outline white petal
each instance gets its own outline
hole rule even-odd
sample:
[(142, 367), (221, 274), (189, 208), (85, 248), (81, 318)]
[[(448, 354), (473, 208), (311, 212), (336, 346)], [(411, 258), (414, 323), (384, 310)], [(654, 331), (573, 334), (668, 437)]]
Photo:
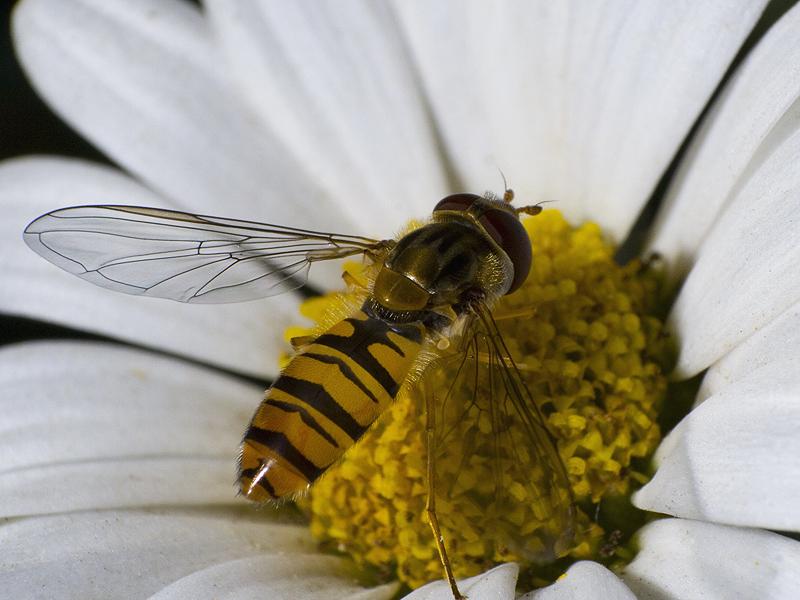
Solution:
[(784, 361), (800, 355), (800, 302), (797, 303), (740, 344), (733, 350), (711, 366), (705, 374), (697, 396), (698, 403), (758, 369), (771, 363)]
[(236, 459), (240, 438), (264, 392), (258, 387), (189, 364), (114, 345), (71, 342), (38, 342), (5, 347), (0, 352), (0, 386), (3, 390), (0, 438), (0, 517), (96, 508), (190, 504), (197, 505), (242, 503), (234, 488)]
[[(471, 600), (513, 600), (515, 596), (515, 587), (519, 569), (517, 564), (509, 563), (494, 568), (480, 575), (458, 582), (459, 591)], [(444, 579), (427, 584), (406, 596), (402, 600), (452, 600), (453, 595), (449, 585)]]
[(53, 266), (32, 252), (22, 240), (22, 231), (32, 219), (52, 209), (72, 204), (113, 203), (153, 205), (170, 208), (175, 206), (117, 171), (82, 161), (40, 157), (19, 159), (0, 164), (0, 206), (4, 214), (0, 222), (0, 270), (3, 274), (3, 284), (0, 288), (0, 310), (5, 313), (59, 323), (187, 356), (242, 372), (271, 375), (277, 373), (279, 353), (285, 348), (282, 329), (289, 323), (302, 322), (297, 315), (297, 296), (291, 294), (256, 302), (233, 305), (185, 305), (164, 300), (133, 297), (95, 287)]
[(418, 82), (391, 11), (385, 4), (367, 1), (349, 2), (229, 2), (225, 0), (210, 0), (205, 3), (210, 20), (228, 54), (242, 90), (270, 128), (281, 136), (306, 166), (314, 181), (322, 182), (339, 197), (359, 203), (358, 219), (370, 231), (386, 237), (410, 217), (423, 217), (447, 189), (431, 123)]
[(800, 212), (800, 171), (797, 167), (797, 158), (800, 154), (800, 119), (798, 127), (775, 148), (730, 201), (725, 211), (721, 214), (699, 250), (695, 264), (688, 276), (673, 307), (670, 320), (680, 342), (680, 352), (675, 372), (681, 376), (690, 376), (707, 367), (767, 324), (800, 299)]
[(176, 0), (78, 0), (66, 3), (59, 0), (24, 0), (14, 13), (15, 47), (28, 76), (50, 105), (67, 121), (112, 158), (182, 207), (195, 212), (329, 230), (356, 233), (358, 207), (351, 203), (339, 204), (313, 181), (280, 140), (266, 128), (238, 95), (224, 68), (223, 57), (213, 45), (205, 19), (190, 3)]
[(315, 554), (292, 554), (287, 556), (263, 555), (226, 562), (194, 573), (180, 580), (151, 596), (151, 600), (178, 600), (182, 599), (203, 600), (250, 600), (254, 598), (263, 598), (271, 600), (310, 600), (321, 599), (378, 600), (391, 598), (397, 585), (387, 585), (368, 590), (357, 585), (346, 570), (347, 563), (340, 558)]
[(522, 596), (519, 600), (584, 600), (592, 598), (607, 600), (636, 600), (635, 596), (616, 575), (600, 564), (589, 561), (583, 561), (573, 564), (561, 578), (553, 584), (547, 587)]
[(0, 524), (0, 545), (4, 549), (0, 564), (0, 588), (6, 598), (22, 598), (73, 599), (144, 598), (180, 578), (223, 561), (272, 553), (310, 553), (314, 547), (304, 527), (269, 523), (266, 519), (236, 511), (102, 511), (30, 518)]
[(800, 584), (800, 543), (770, 532), (675, 519), (657, 521), (645, 527), (639, 535), (640, 552), (623, 573), (623, 579), (639, 600), (706, 600), (714, 598), (729, 600), (786, 600), (796, 597)]
[(776, 23), (738, 69), (704, 121), (670, 187), (654, 230), (650, 248), (667, 257), (667, 264), (677, 277), (684, 274), (693, 261), (695, 253), (720, 212), (790, 131), (798, 127), (800, 116), (796, 106), (800, 93), (800, 6), (795, 6)]
[(653, 2), (472, 2), (466, 9), (461, 1), (431, 3), (399, 1), (395, 4), (417, 60), (447, 147), (463, 180), (473, 187), (497, 181), (496, 168), (501, 168), (522, 202), (553, 201), (574, 220), (595, 219), (619, 238), (625, 234), (766, 3), (762, 0)]
[(794, 356), (762, 367), (721, 390), (692, 411), (667, 437), (657, 454), (658, 469), (653, 479), (635, 495), (634, 504), (640, 508), (681, 517), (738, 525), (763, 527), (771, 529), (800, 531), (800, 513), (797, 502), (800, 495), (800, 359)]
[(58, 513), (64, 511), (100, 508), (160, 506), (230, 505), (237, 502), (234, 480), (235, 451), (228, 456), (216, 458), (200, 457), (124, 459), (104, 458), (85, 459), (75, 464), (37, 464), (17, 471), (7, 470), (0, 474), (0, 479), (4, 492), (0, 504), (0, 514), (11, 516)]

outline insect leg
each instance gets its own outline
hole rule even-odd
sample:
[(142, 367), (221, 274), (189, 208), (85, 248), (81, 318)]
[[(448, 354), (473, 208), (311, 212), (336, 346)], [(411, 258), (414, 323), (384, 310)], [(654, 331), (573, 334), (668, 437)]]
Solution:
[(433, 405), (433, 395), (426, 392), (426, 429), (427, 461), (427, 492), (426, 511), (429, 523), (432, 530), (442, 564), (448, 581), (455, 600), (466, 600), (466, 597), (462, 595), (458, 589), (447, 554), (443, 537), (436, 514), (435, 503), (436, 482), (435, 473), (435, 409)]
[(359, 280), (348, 271), (343, 271), (342, 278), (345, 283), (348, 287), (354, 288), (360, 290), (367, 290), (367, 286)]
[(309, 335), (304, 336), (295, 336), (290, 339), (290, 343), (295, 351), (296, 351), (309, 344), (315, 340), (317, 336)]
[(493, 314), (494, 321), (499, 321), (511, 319), (526, 318), (532, 317), (537, 311), (537, 307), (527, 307), (523, 308), (505, 310), (501, 308), (496, 310)]

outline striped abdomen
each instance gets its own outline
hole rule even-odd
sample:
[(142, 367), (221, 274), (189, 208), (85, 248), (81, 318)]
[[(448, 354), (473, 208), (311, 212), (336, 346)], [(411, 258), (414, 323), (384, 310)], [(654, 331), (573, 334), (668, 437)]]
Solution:
[(336, 324), (304, 349), (290, 363), (266, 393), (243, 440), (240, 464), (240, 485), (243, 494), (255, 501), (275, 500), (303, 491), (356, 442), (395, 397), (419, 353), (424, 328), (418, 324), (392, 324), (370, 316), (361, 310), (354, 315)]

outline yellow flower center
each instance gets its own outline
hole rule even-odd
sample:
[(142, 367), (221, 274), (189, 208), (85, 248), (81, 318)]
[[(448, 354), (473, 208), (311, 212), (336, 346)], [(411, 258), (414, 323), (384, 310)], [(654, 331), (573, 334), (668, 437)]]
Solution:
[[(528, 280), (518, 291), (502, 299), (493, 310), (499, 328), (536, 403), (547, 406), (546, 419), (568, 473), (577, 505), (576, 538), (567, 556), (613, 562), (619, 535), (612, 522), (606, 523), (604, 506), (616, 506), (648, 478), (641, 470), (662, 436), (655, 419), (666, 390), (665, 373), (670, 361), (670, 345), (660, 320), (654, 316), (660, 281), (657, 272), (637, 260), (622, 267), (613, 261), (615, 247), (603, 238), (600, 228), (592, 222), (573, 228), (556, 209), (523, 221), (533, 243), (534, 263)], [(413, 588), (442, 576), (442, 569), (425, 512), (427, 485), (424, 405), (417, 386), (405, 386), (392, 406), (350, 451), (315, 484), (301, 504), (310, 515), (312, 534), (331, 548), (349, 554), (358, 564), (387, 578), (395, 576)], [(440, 503), (442, 529), (456, 577), (472, 576), (499, 562), (518, 561), (525, 570), (527, 559), (496, 539), (502, 530), (466, 499)], [(547, 529), (535, 502), (526, 502), (525, 488), (511, 481), (507, 495), (518, 500), (506, 517), (530, 537)], [(462, 452), (444, 452), (439, 459), (453, 464), (437, 465), (437, 473), (458, 472), (459, 485), (481, 487), (492, 461), (461, 461)], [(341, 303), (341, 294), (333, 294), (308, 301), (301, 311), (319, 323), (329, 323), (331, 307)], [(454, 390), (450, 403), (465, 405), (472, 401), (467, 388)], [(541, 582), (558, 574), (532, 567), (532, 581)], [(457, 420), (461, 411), (442, 411), (443, 418)], [(497, 443), (522, 443), (510, 435)], [(290, 336), (307, 333), (293, 327)]]

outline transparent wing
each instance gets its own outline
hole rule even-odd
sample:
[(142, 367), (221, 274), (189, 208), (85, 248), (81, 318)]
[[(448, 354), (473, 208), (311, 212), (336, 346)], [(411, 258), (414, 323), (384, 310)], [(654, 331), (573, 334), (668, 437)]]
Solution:
[(29, 247), (54, 264), (99, 286), (127, 293), (194, 303), (216, 303), (245, 301), (275, 295), (302, 286), (306, 281), (309, 268), (313, 262), (363, 254), (376, 259), (385, 251), (388, 242), (357, 236), (350, 236), (145, 207), (105, 205), (64, 208), (48, 213), (34, 220), (25, 230), (24, 238)]
[[(459, 346), (431, 364), (423, 381), (428, 404), (435, 412), (435, 467), (437, 512), (445, 533), (445, 541), (451, 547), (463, 544), (478, 546), (461, 550), (476, 557), (493, 550), (495, 561), (518, 560), (540, 563), (549, 562), (568, 551), (574, 536), (575, 507), (569, 479), (553, 438), (516, 365), (511, 358), (488, 310), (482, 305), (470, 319)], [(475, 539), (469, 539), (470, 532), (481, 532)]]

